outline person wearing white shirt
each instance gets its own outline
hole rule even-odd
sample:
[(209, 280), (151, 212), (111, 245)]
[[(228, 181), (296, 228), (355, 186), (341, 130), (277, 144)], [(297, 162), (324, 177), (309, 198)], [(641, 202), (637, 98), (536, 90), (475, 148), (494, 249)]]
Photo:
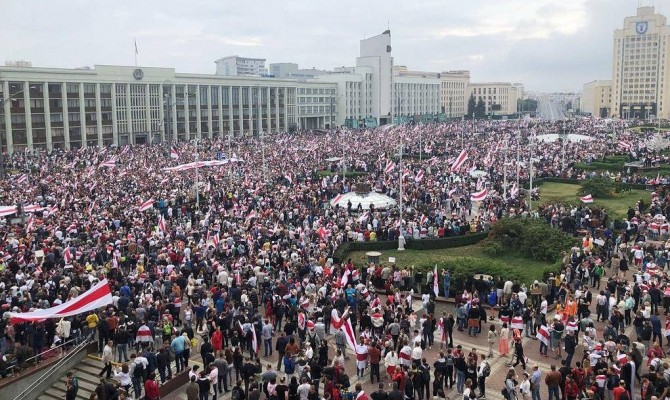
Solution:
[(421, 364), (422, 353), (422, 349), (419, 341), (419, 345), (414, 345), (416, 346), (412, 349), (411, 356), (413, 364), (417, 366)]
[(482, 360), (480, 364), (477, 369), (477, 386), (479, 389), (479, 398), (485, 398), (485, 383), (487, 376), (485, 376), (485, 370), (488, 368), (490, 374), (490, 366), (489, 362), (486, 358), (486, 355), (482, 354), (481, 357)]

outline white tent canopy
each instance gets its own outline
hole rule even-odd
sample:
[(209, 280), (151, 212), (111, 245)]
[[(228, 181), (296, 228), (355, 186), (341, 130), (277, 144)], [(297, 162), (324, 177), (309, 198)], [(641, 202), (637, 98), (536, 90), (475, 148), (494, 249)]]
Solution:
[(330, 201), (330, 205), (334, 208), (337, 204), (341, 207), (347, 207), (348, 202), (351, 200), (352, 208), (356, 209), (360, 203), (363, 210), (369, 210), (372, 203), (375, 209), (384, 209), (395, 206), (398, 203), (394, 199), (381, 193), (373, 192), (363, 194), (359, 194), (355, 192), (350, 192), (348, 193), (339, 195)]

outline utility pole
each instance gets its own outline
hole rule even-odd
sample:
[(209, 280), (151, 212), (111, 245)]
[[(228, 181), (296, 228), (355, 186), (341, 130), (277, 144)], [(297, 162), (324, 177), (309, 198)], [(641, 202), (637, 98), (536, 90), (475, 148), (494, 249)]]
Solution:
[(402, 166), (403, 146), (401, 142), (399, 153), (399, 176), (400, 180), (399, 187), (399, 215), (400, 219), (399, 223), (400, 229), (399, 228), (400, 233), (398, 239), (398, 251), (405, 251), (405, 244), (403, 224), (403, 174), (404, 172)]

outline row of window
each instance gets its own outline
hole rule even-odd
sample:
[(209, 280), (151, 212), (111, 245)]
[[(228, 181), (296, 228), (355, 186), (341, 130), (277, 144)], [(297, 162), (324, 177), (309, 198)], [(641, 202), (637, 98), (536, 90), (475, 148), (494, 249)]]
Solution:
[(299, 88), (298, 90), (298, 94), (326, 94), (335, 95), (335, 89), (331, 88), (330, 89), (324, 88)]

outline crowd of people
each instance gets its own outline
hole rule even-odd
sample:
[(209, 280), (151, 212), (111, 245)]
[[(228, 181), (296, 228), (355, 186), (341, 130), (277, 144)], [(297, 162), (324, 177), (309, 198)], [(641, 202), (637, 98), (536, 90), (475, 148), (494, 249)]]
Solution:
[[(518, 188), (529, 179), (528, 161), (532, 155), (538, 176), (584, 178), (584, 172), (575, 169), (575, 162), (596, 160), (610, 154), (652, 154), (643, 146), (649, 138), (626, 130), (626, 123), (583, 119), (569, 121), (567, 130), (592, 137), (592, 142), (539, 142), (535, 136), (562, 132), (562, 123), (535, 121), (453, 122), (421, 126), (403, 126), (370, 130), (269, 135), (266, 139), (248, 138), (202, 140), (198, 143), (61, 150), (36, 155), (18, 151), (5, 160), (11, 175), (0, 183), (0, 193), (5, 219), (0, 228), (0, 308), (6, 312), (23, 312), (58, 305), (78, 296), (104, 277), (114, 291), (113, 304), (102, 310), (65, 319), (13, 324), (6, 315), (2, 322), (0, 374), (6, 375), (8, 364), (22, 367), (29, 358), (61, 343), (95, 337), (104, 366), (98, 398), (118, 397), (112, 375), (128, 396), (154, 396), (157, 386), (172, 378), (172, 364), (178, 372), (190, 368), (189, 396), (233, 391), (233, 400), (256, 399), (261, 392), (271, 399), (305, 400), (316, 395), (334, 400), (353, 392), (343, 362), (352, 349), (342, 329), (331, 329), (332, 319), (348, 315), (358, 344), (354, 346), (359, 380), (368, 370), (376, 380), (392, 380), (400, 392), (421, 399), (443, 392), (456, 381), (458, 392), (475, 399), (484, 396), (494, 341), (512, 341), (516, 363), (526, 364), (521, 337), (548, 330), (553, 338), (560, 329), (547, 314), (551, 306), (563, 311), (556, 321), (566, 326), (577, 323), (590, 333), (587, 312), (571, 313), (574, 304), (595, 301), (582, 286), (601, 264), (616, 269), (600, 296), (628, 304), (625, 287), (629, 287), (635, 305), (618, 310), (625, 315), (643, 312), (641, 320), (631, 317), (646, 335), (644, 286), (653, 293), (665, 288), (659, 254), (637, 256), (651, 222), (640, 208), (635, 222), (612, 232), (611, 240), (601, 247), (590, 240), (566, 259), (563, 272), (528, 289), (525, 282), (492, 281), (484, 287), (450, 288), (449, 274), (443, 275), (441, 293), (457, 299), (456, 315), (435, 315), (433, 298), (428, 292), (421, 317), (411, 308), (411, 285), (394, 293), (376, 294), (371, 281), (414, 279), (408, 266), (363, 266), (333, 259), (334, 250), (344, 241), (396, 238), (401, 235), (414, 238), (458, 235), (487, 230), (495, 220), (508, 215), (532, 216)], [(396, 199), (403, 181), (403, 222), (397, 209), (360, 210), (356, 204), (330, 206), (330, 200), (362, 183)], [(475, 335), (485, 332), (492, 343), (488, 355), (462, 349), (453, 340), (453, 328)], [(221, 152), (231, 161), (226, 164), (178, 171), (165, 169), (197, 160), (213, 160)], [(586, 370), (600, 371), (591, 360), (579, 359), (581, 372), (569, 372), (582, 390), (591, 380)], [(492, 292), (500, 323), (488, 333), (481, 323)], [(635, 344), (623, 346), (616, 339), (601, 360), (613, 359), (606, 372), (614, 371), (619, 353), (631, 353)], [(325, 158), (342, 155), (348, 169), (365, 173), (344, 175)], [(422, 353), (438, 341), (445, 352), (429, 362)], [(281, 355), (277, 365), (261, 362), (255, 347), (269, 356), (274, 350)], [(577, 214), (565, 208), (554, 213), (574, 217), (582, 224), (583, 206)], [(665, 211), (666, 197), (660, 190), (652, 206)], [(203, 367), (189, 366), (189, 357), (200, 351)], [(546, 345), (560, 355), (560, 340), (568, 341), (569, 334)], [(470, 195), (488, 187), (485, 200), (473, 202)], [(454, 162), (464, 149), (469, 159), (453, 171)], [(327, 334), (335, 334), (336, 352), (324, 341)], [(401, 142), (408, 157), (398, 160), (395, 155)], [(516, 384), (508, 389), (510, 400), (518, 392)], [(511, 322), (521, 316), (525, 331)], [(617, 330), (626, 325), (625, 319), (614, 320)], [(623, 180), (636, 181), (635, 174), (624, 174)], [(640, 271), (633, 282), (627, 270)], [(587, 343), (596, 347), (596, 332)], [(627, 382), (627, 390), (633, 395), (633, 382)], [(617, 314), (609, 307), (606, 320)], [(116, 370), (112, 360), (126, 365)]]

